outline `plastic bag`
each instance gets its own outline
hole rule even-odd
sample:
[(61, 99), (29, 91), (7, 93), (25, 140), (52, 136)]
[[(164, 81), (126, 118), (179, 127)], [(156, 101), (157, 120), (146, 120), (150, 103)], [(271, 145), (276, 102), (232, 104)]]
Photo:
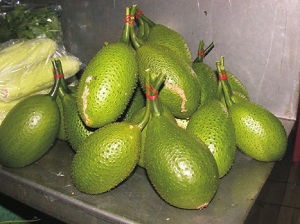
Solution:
[[(54, 82), (53, 73), (52, 59), (56, 58), (61, 60), (64, 73), (66, 79), (73, 77), (80, 71), (82, 64), (80, 60), (66, 51), (65, 49), (56, 45), (50, 45), (53, 41), (47, 38), (34, 38), (36, 39), (24, 40), (11, 40), (0, 45), (0, 66), (0, 101), (9, 102), (24, 97), (52, 86)], [(50, 46), (46, 51), (46, 46)], [(29, 54), (25, 52), (31, 52)]]
[(58, 44), (63, 46), (62, 41), (62, 31), (61, 26), (60, 17), (62, 10), (61, 5), (55, 4), (40, 4), (20, 3), (20, 1), (0, 1), (0, 43), (2, 43), (12, 39), (33, 39), (39, 37), (49, 38), (53, 40)]

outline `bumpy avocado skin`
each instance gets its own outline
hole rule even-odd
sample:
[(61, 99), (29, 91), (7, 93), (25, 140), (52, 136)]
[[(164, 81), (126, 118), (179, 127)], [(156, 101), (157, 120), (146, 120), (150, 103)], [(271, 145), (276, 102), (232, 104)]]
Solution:
[(86, 125), (93, 128), (98, 128), (112, 122), (116, 121), (121, 116), (129, 102), (136, 87), (138, 78), (137, 71), (137, 65), (135, 55), (135, 51), (129, 46), (120, 42), (116, 42), (103, 47), (91, 60), (84, 71), (78, 85), (77, 102), (79, 114)]
[(165, 201), (173, 206), (186, 209), (201, 209), (207, 206), (215, 194), (218, 187), (218, 183), (219, 177), (217, 165), (214, 158), (208, 148), (199, 138), (187, 131), (177, 126), (176, 122), (173, 122), (168, 118), (164, 116), (155, 116), (149, 120), (146, 136), (144, 158), (146, 171), (151, 182), (158, 193)]
[(137, 59), (140, 76), (140, 81), (143, 87), (145, 83), (145, 78), (149, 71), (154, 76), (160, 74), (164, 71), (166, 72), (166, 78), (164, 85), (160, 91), (160, 100), (171, 112), (175, 117), (182, 118), (190, 117), (196, 110), (200, 102), (200, 82), (192, 67), (182, 60), (175, 52), (164, 46), (151, 44), (146, 44), (137, 49)]
[(287, 145), (287, 135), (284, 127), (279, 119), (273, 114), (269, 111), (263, 107), (251, 102), (244, 100), (229, 106), (229, 112), (232, 118), (235, 128), (237, 145), (239, 149), (249, 156), (257, 160), (267, 162), (280, 160), (284, 155), (286, 151)]

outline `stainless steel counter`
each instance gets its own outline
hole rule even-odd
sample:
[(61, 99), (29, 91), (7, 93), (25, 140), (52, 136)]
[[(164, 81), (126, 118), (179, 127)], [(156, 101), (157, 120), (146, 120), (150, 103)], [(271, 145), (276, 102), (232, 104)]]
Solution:
[(17, 169), (0, 168), (0, 191), (32, 207), (42, 211), (47, 214), (69, 223), (95, 223), (99, 220), (115, 223), (217, 223), (241, 223), (247, 214), (261, 188), (273, 167), (273, 163), (267, 163), (257, 162), (239, 153), (237, 154), (235, 163), (229, 174), (222, 179), (216, 195), (209, 207), (201, 211), (193, 211), (178, 209), (170, 206), (160, 199), (154, 191), (147, 179), (144, 169), (137, 168), (132, 176), (118, 187), (102, 195), (92, 196), (81, 193), (75, 189), (71, 182), (70, 175), (70, 165), (73, 155), (72, 150), (68, 147), (66, 143), (58, 141), (55, 146), (46, 156), (36, 163), (25, 168)]
[[(67, 143), (58, 141), (46, 156), (45, 156), (37, 162), (25, 168), (14, 169), (10, 168), (0, 167), (0, 192), (5, 194), (41, 211), (67, 223), (141, 223), (145, 224), (149, 223), (183, 223), (187, 224), (202, 223), (206, 223), (213, 224), (218, 223), (227, 224), (238, 224), (243, 222), (273, 167), (274, 163), (259, 162), (251, 159), (238, 151), (236, 157), (234, 165), (228, 174), (220, 180), (219, 188), (214, 198), (208, 207), (201, 211), (195, 210), (185, 210), (176, 208), (169, 205), (160, 199), (153, 189), (147, 178), (145, 170), (138, 166), (134, 172), (129, 178), (116, 188), (104, 194), (93, 196), (84, 194), (78, 191), (72, 184), (70, 176), (70, 166), (74, 153)], [(288, 132), (290, 132), (293, 122), (284, 121)]]

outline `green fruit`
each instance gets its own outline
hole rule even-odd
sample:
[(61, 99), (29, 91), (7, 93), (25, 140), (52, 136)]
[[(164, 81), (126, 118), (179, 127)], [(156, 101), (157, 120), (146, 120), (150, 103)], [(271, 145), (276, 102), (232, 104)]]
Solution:
[(266, 109), (261, 106), (248, 101), (243, 101), (229, 105), (229, 112), (234, 124), (236, 135), (236, 143), (239, 149), (249, 156), (257, 160), (267, 162), (280, 160), (284, 156), (287, 146), (287, 135), (284, 127), (280, 121), (276, 116)]
[[(138, 164), (139, 166), (144, 167), (144, 151), (145, 141), (147, 130), (147, 124), (143, 129), (142, 131), (141, 150), (139, 159)], [(134, 114), (130, 120), (131, 122), (136, 123), (140, 121), (144, 115), (146, 108), (145, 106), (144, 108), (143, 108)], [(173, 115), (166, 107), (162, 107), (161, 112), (163, 116), (170, 118), (171, 121), (174, 122), (175, 122), (175, 119)], [(150, 120), (152, 116), (153, 115), (150, 115)]]
[[(175, 117), (184, 118), (191, 116), (198, 106), (200, 101), (200, 95), (199, 88), (200, 84), (197, 76), (190, 65), (183, 60), (177, 53), (170, 48), (163, 45), (151, 43), (149, 42), (145, 44), (139, 39), (137, 37), (135, 33), (135, 28), (132, 23), (130, 26), (130, 35), (132, 43), (136, 51), (136, 55), (140, 77), (139, 78), (141, 85), (144, 89), (145, 83), (145, 78), (148, 74), (149, 71), (154, 77), (164, 72), (166, 73), (165, 83), (160, 92), (160, 100), (171, 112)], [(130, 14), (136, 15), (136, 5), (132, 5)]]
[(148, 121), (145, 145), (145, 167), (150, 181), (161, 198), (171, 205), (179, 208), (188, 209), (202, 209), (208, 205), (214, 196), (217, 190), (219, 177), (217, 165), (215, 160), (208, 148), (200, 139), (186, 130), (178, 127), (176, 123), (172, 122), (167, 118), (163, 116), (154, 116)]
[(190, 119), (186, 129), (194, 134), (198, 137), (207, 145), (214, 157), (218, 166), (219, 174), (220, 178), (227, 174), (233, 164), (235, 158), (236, 148), (236, 142), (234, 125), (226, 107), (223, 103), (216, 99), (211, 100), (197, 110)]
[[(149, 26), (149, 32), (144, 35), (144, 40), (149, 43), (156, 45), (163, 45), (169, 48), (173, 51), (187, 63), (192, 66), (192, 58), (190, 49), (185, 39), (179, 33), (172, 29), (164, 25), (155, 23), (150, 19), (147, 17), (138, 9), (137, 13), (138, 13), (139, 20), (141, 20), (144, 24)], [(133, 14), (135, 11), (135, 9), (133, 9)], [(136, 5), (132, 6), (136, 8)]]
[[(188, 209), (202, 209), (207, 206), (215, 194), (218, 187), (218, 169), (214, 158), (206, 145), (197, 137), (191, 133), (179, 127), (176, 122), (163, 114), (163, 106), (158, 98), (158, 93), (167, 76), (165, 72), (158, 74), (153, 80), (152, 88), (146, 88), (147, 100), (147, 110), (150, 106), (151, 117), (148, 121), (144, 146), (144, 163), (147, 174), (151, 183), (161, 198), (171, 205), (179, 208)], [(146, 81), (148, 87), (149, 85), (149, 72)]]
[(97, 128), (114, 121), (121, 116), (130, 100), (136, 86), (137, 78), (137, 67), (134, 50), (123, 43), (119, 42), (117, 43), (109, 44), (100, 50), (87, 66), (79, 82), (77, 102), (80, 115), (87, 126)]
[(95, 128), (91, 128), (85, 125), (79, 114), (77, 109), (76, 98), (77, 95), (76, 92), (71, 92), (67, 93), (62, 90), (59, 93), (59, 97), (61, 101), (63, 108), (63, 113), (64, 125), (65, 133), (67, 137), (67, 139), (70, 145), (75, 152), (77, 151), (80, 145), (88, 136), (96, 130)]
[(190, 65), (192, 65), (192, 61), (190, 49), (187, 43), (183, 37), (177, 32), (176, 31), (165, 26), (161, 24), (157, 24), (152, 27), (151, 28), (149, 34), (147, 38), (147, 42), (152, 44), (163, 45), (170, 48), (172, 50), (177, 53), (177, 55), (183, 59), (184, 61)]
[[(239, 149), (249, 156), (259, 161), (263, 161), (267, 162), (280, 160), (285, 153), (287, 145), (287, 135), (284, 127), (279, 119), (273, 114), (265, 108), (248, 100), (244, 100), (240, 99), (236, 102), (234, 102), (230, 84), (226, 77), (220, 81), (226, 104), (235, 127), (236, 139), (236, 143)], [(224, 67), (221, 63), (217, 62), (217, 66), (219, 74), (224, 74)]]
[(118, 185), (130, 175), (137, 163), (140, 151), (141, 137), (141, 132), (139, 127), (130, 123), (120, 122), (114, 122), (100, 128), (90, 135), (79, 148), (73, 159), (71, 166), (71, 175), (74, 185), (81, 191), (88, 194), (100, 194), (108, 191)]
[(122, 42), (118, 42), (109, 44), (101, 49), (91, 60), (84, 71), (79, 81), (77, 102), (79, 113), (86, 125), (93, 128), (97, 128), (117, 120), (121, 116), (129, 102), (136, 87), (138, 78), (137, 73), (137, 65), (135, 57), (135, 51), (129, 45)]
[(0, 127), (0, 164), (9, 167), (24, 167), (33, 163), (39, 159), (48, 151), (55, 141), (56, 137), (57, 137), (60, 125), (60, 114), (59, 109), (54, 99), (49, 95), (33, 95), (17, 103), (11, 111), (7, 114)]
[(145, 44), (137, 49), (137, 60), (140, 73), (140, 80), (143, 87), (146, 71), (148, 68), (152, 74), (158, 74), (165, 70), (167, 75), (164, 85), (160, 93), (160, 99), (163, 105), (165, 105), (172, 113), (175, 117), (182, 118), (186, 118), (192, 115), (198, 107), (200, 100), (200, 84), (196, 74), (190, 66), (179, 58), (176, 53), (170, 50), (169, 48), (162, 45)]

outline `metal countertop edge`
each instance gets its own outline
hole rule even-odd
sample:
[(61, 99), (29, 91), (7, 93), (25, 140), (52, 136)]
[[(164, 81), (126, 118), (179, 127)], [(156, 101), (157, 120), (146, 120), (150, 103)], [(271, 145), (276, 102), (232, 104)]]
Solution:
[[(129, 220), (124, 217), (116, 216), (116, 214), (112, 214), (96, 208), (74, 198), (34, 182), (30, 181), (26, 179), (12, 174), (6, 171), (0, 166), (0, 177), (1, 183), (0, 188), (0, 192), (9, 196), (25, 204), (46, 214), (54, 217), (62, 221), (69, 223), (83, 223), (87, 220), (102, 221), (109, 223), (118, 223), (131, 224), (136, 223)], [(44, 205), (49, 202), (49, 199), (57, 202), (55, 204), (59, 210), (68, 207), (76, 213), (82, 213), (79, 220), (78, 218), (78, 214), (72, 219), (67, 219), (59, 214), (53, 210), (49, 210)], [(39, 202), (39, 204), (44, 204), (38, 207), (37, 204), (30, 202), (30, 198), (43, 198), (43, 202)], [(22, 197), (22, 194), (30, 195), (29, 197)], [(27, 200), (23, 199), (27, 198)]]

